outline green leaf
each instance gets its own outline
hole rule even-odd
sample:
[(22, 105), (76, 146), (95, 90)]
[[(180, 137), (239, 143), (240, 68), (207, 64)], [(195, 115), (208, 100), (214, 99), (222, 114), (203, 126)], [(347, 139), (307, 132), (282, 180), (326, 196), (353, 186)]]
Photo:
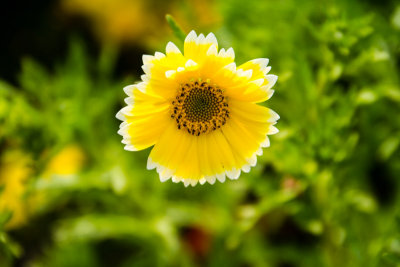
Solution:
[(176, 21), (171, 15), (167, 14), (166, 17), (166, 19), (175, 36), (181, 41), (184, 42), (186, 35), (179, 24)]
[(5, 210), (0, 213), (0, 229), (4, 228), (5, 224), (12, 218), (13, 214), (13, 212), (11, 211)]

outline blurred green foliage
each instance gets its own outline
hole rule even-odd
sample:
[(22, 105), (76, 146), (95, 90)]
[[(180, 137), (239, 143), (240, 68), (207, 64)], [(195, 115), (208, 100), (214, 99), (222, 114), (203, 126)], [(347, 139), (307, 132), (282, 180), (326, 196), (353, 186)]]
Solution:
[[(257, 57), (269, 57), (273, 73), (279, 76), (275, 96), (265, 104), (280, 113), (279, 134), (271, 138), (271, 147), (265, 150), (256, 167), (236, 181), (184, 188), (182, 184), (160, 183), (156, 173), (145, 169), (148, 150), (135, 153), (124, 151), (117, 132), (119, 123), (114, 116), (123, 104), (123, 86), (134, 82), (138, 77), (115, 79), (112, 74), (120, 48), (105, 44), (99, 58), (92, 61), (80, 39), (73, 38), (65, 62), (56, 64), (53, 70), (46, 70), (37, 62), (28, 58), (23, 60), (18, 89), (4, 81), (0, 85), (0, 152), (3, 158), (11, 149), (21, 151), (33, 161), (28, 165), (33, 174), (24, 182), (26, 189), (20, 201), (26, 204), (26, 223), (9, 229), (6, 222), (14, 215), (6, 210), (1, 217), (0, 248), (0, 266), (284, 266), (400, 266), (399, 176), (400, 172), (400, 95), (399, 82), (400, 60), (400, 6), (387, 1), (385, 8), (372, 1), (293, 1), (220, 0), (217, 4), (223, 20), (221, 27), (214, 30), (222, 47), (234, 47), (238, 64)], [(48, 174), (51, 163), (62, 150), (71, 144), (78, 145), (86, 159), (84, 165), (68, 174)], [(66, 155), (57, 165), (63, 173), (63, 164), (74, 164), (74, 154)], [(160, 41), (160, 50), (166, 44)]]

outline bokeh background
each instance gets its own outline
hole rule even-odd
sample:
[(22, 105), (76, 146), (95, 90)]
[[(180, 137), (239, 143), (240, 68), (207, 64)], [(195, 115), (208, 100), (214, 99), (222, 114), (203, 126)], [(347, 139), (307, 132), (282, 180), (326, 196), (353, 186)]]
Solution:
[[(400, 266), (400, 209), (399, 188), (400, 164), (400, 2), (393, 0), (322, 0), (295, 1), (219, 0), (170, 1), (144, 0), (51, 0), (29, 1), (15, 0), (2, 3), (0, 24), (0, 266), (64, 267), (109, 266), (270, 266), (274, 267), (323, 266)], [(215, 32), (221, 47), (234, 47), (238, 64), (254, 58), (269, 57), (273, 74), (279, 75), (275, 96), (265, 104), (280, 113), (279, 134), (271, 137), (271, 147), (265, 150), (256, 167), (236, 181), (185, 188), (183, 184), (161, 183), (155, 171), (145, 169), (149, 149), (136, 153), (124, 151), (115, 114), (124, 104), (122, 87), (138, 81), (141, 73), (141, 55), (163, 50), (169, 39), (182, 46), (165, 19), (167, 13), (171, 14), (187, 34), (193, 28), (199, 33)]]

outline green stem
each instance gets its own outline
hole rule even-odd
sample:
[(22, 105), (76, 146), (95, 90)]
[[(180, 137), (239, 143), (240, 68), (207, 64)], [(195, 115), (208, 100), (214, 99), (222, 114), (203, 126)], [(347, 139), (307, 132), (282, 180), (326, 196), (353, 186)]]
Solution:
[(181, 41), (184, 42), (186, 35), (179, 24), (176, 21), (170, 14), (167, 14), (166, 17), (166, 19), (175, 36)]

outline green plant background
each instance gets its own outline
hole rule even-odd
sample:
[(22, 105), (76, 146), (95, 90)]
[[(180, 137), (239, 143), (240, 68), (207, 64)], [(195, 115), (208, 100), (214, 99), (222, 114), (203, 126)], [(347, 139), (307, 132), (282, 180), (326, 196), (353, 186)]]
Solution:
[[(11, 150), (19, 150), (32, 159), (30, 177), (24, 182), (25, 190), (19, 201), (28, 203), (33, 195), (40, 194), (44, 200), (31, 211), (27, 210), (26, 222), (10, 229), (6, 225), (13, 215), (13, 210), (2, 210), (0, 233), (0, 266), (122, 266), (400, 266), (399, 178), (400, 174), (400, 95), (399, 82), (400, 60), (400, 5), (394, 1), (293, 1), (220, 0), (212, 2), (222, 21), (211, 27), (196, 28), (196, 20), (189, 25), (199, 33), (215, 32), (221, 47), (233, 47), (239, 64), (254, 58), (269, 57), (273, 73), (279, 76), (274, 95), (266, 104), (281, 116), (277, 126), (281, 132), (271, 137), (271, 143), (250, 173), (241, 175), (240, 180), (185, 188), (183, 184), (161, 183), (156, 172), (146, 170), (146, 161), (150, 150), (131, 152), (124, 151), (115, 114), (124, 104), (122, 87), (140, 79), (140, 67), (133, 73), (116, 73), (121, 47), (111, 42), (102, 42), (98, 54), (93, 56), (83, 36), (69, 34), (68, 52), (64, 59), (56, 60), (47, 68), (34, 56), (21, 56), (21, 70), (15, 74), (16, 82), (5, 79), (0, 82), (0, 154), (4, 157)], [(43, 174), (52, 157), (69, 144), (79, 145), (85, 155), (85, 165), (72, 175), (45, 179)], [(181, 45), (172, 30), (154, 46), (141, 48), (148, 54), (163, 50), (169, 39)], [(139, 54), (133, 61), (142, 60)]]

